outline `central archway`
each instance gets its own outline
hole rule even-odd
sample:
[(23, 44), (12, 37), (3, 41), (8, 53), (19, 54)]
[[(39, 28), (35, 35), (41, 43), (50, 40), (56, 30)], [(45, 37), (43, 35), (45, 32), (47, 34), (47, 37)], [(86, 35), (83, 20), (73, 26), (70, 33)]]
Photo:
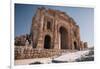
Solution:
[(46, 49), (50, 49), (51, 47), (51, 37), (48, 35), (46, 35), (44, 41), (44, 48)]
[(67, 31), (64, 27), (60, 27), (59, 31), (60, 33), (60, 48), (63, 49), (68, 49), (68, 32)]

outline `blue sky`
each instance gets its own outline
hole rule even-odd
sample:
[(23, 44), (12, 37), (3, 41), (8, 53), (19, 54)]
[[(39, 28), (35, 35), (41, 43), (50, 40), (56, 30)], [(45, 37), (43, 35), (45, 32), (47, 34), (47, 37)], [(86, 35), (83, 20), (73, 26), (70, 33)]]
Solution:
[(93, 46), (94, 44), (94, 9), (92, 8), (75, 7), (60, 6), (55, 6), (41, 5), (24, 4), (15, 4), (15, 36), (17, 36), (25, 34), (30, 33), (30, 29), (32, 22), (32, 18), (36, 12), (37, 8), (44, 6), (46, 8), (50, 8), (55, 10), (59, 10), (65, 12), (76, 21), (77, 25), (81, 26), (80, 27), (80, 32), (81, 40), (83, 41), (87, 41), (90, 46)]

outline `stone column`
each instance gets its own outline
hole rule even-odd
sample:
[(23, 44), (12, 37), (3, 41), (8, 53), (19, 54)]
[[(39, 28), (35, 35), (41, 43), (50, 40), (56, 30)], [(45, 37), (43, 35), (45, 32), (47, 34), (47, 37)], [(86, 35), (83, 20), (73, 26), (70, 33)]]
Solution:
[(59, 31), (58, 37), (59, 41), (58, 39), (59, 43), (59, 49), (61, 49), (61, 35)]
[(54, 49), (59, 49), (58, 39), (59, 39), (57, 36), (57, 32), (55, 32), (55, 36), (54, 45)]
[(81, 46), (80, 50), (84, 50), (84, 48), (83, 41), (80, 42), (80, 48)]
[(44, 16), (42, 14), (40, 21), (40, 25), (39, 34), (37, 46), (37, 49), (43, 49), (44, 42), (43, 44), (44, 41), (43, 34), (44, 33), (43, 30)]
[(71, 49), (71, 43), (70, 39), (71, 41), (70, 29), (68, 26), (67, 37), (68, 39), (67, 44), (68, 42), (67, 46), (68, 44), (68, 49)]
[(54, 31), (55, 29), (54, 33), (54, 37), (55, 35), (54, 40), (54, 49), (59, 49), (59, 42), (58, 39), (59, 41), (59, 36), (56, 34), (59, 34), (59, 31), (56, 30), (58, 30), (57, 23), (57, 19), (55, 22), (55, 27)]
[(76, 28), (77, 35), (78, 47), (79, 51), (81, 49), (80, 42), (80, 30), (78, 25), (76, 26), (77, 30)]
[(88, 48), (88, 46), (87, 42), (84, 42), (84, 49)]
[[(37, 47), (35, 48), (39, 49), (43, 49), (43, 36), (44, 35), (40, 34), (38, 40)], [(41, 31), (40, 33), (42, 33)]]

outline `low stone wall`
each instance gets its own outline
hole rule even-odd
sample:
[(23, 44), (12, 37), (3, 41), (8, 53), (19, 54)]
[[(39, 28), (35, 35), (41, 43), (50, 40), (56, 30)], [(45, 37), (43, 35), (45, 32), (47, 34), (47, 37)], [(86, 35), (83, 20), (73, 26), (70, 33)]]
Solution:
[(14, 52), (15, 56), (15, 59), (25, 59), (38, 58), (45, 58), (52, 57), (56, 55), (58, 55), (58, 57), (61, 53), (61, 51), (60, 50), (48, 49), (42, 49), (42, 50), (30, 48), (31, 47), (27, 48), (29, 47), (25, 48), (27, 47), (15, 47), (15, 54)]
[(26, 59), (39, 58), (46, 58), (51, 57), (51, 58), (59, 56), (63, 53), (66, 52), (66, 53), (70, 52), (74, 52), (77, 50), (68, 50), (70, 49), (65, 50), (53, 49), (40, 49), (42, 50), (37, 49), (33, 49), (32, 46), (15, 46), (14, 52), (15, 50), (14, 54), (15, 58), (14, 56), (15, 60), (20, 59)]

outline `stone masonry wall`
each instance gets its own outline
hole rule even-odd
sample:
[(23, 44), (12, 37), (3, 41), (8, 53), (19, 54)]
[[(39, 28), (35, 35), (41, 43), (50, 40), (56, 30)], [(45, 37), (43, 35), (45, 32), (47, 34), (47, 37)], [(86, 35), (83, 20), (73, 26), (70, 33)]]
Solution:
[(56, 55), (60, 55), (61, 54), (59, 50), (49, 49), (42, 50), (30, 48), (31, 47), (15, 47), (15, 59), (25, 59), (38, 58), (45, 58), (52, 57)]
[(42, 50), (32, 48), (31, 46), (27, 47), (28, 46), (15, 46), (15, 53), (14, 51), (15, 56), (15, 60), (20, 59), (27, 59), (40, 58), (46, 58), (51, 57), (51, 58), (55, 57), (60, 56), (62, 52), (66, 52), (66, 53), (70, 52), (74, 52), (77, 50), (61, 50), (57, 49), (59, 50), (55, 49), (44, 49), (46, 50), (40, 49)]

